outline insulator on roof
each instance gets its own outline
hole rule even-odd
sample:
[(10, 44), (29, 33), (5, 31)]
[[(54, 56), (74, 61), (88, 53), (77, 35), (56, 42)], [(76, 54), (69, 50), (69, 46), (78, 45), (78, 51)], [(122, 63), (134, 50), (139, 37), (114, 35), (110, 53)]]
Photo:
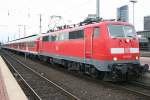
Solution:
[(62, 26), (64, 27), (65, 30), (67, 26), (66, 25)]
[(100, 22), (102, 21), (102, 18), (101, 18), (95, 17), (97, 18), (87, 18), (82, 22), (80, 22), (80, 26), (90, 24)]

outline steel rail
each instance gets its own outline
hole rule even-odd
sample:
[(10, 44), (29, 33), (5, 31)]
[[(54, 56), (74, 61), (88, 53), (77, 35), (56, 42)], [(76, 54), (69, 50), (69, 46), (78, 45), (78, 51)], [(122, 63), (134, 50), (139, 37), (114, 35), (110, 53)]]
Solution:
[(26, 81), (23, 77), (14, 67), (9, 61), (6, 57), (2, 56), (3, 58), (7, 63), (8, 64), (9, 64), (12, 69), (18, 74), (16, 75), (20, 75), (19, 76), (26, 85), (35, 95), (39, 100), (42, 100), (42, 98), (40, 98), (40, 97), (34, 90)]
[[(149, 91), (150, 91), (150, 89), (146, 89), (148, 88), (141, 86), (143, 87), (139, 86), (139, 83), (138, 85), (136, 84), (127, 83), (126, 82), (127, 86), (121, 85), (122, 84), (116, 86), (118, 87), (131, 92), (134, 93), (145, 96), (149, 98), (150, 98), (150, 94), (144, 93), (143, 91), (134, 89), (132, 89), (128, 86), (132, 85), (145, 89)], [(132, 86), (132, 88), (133, 88), (133, 87)]]
[[(14, 58), (10, 56), (12, 59), (16, 61), (22, 65), (26, 68), (30, 70), (34, 73), (47, 81), (51, 84), (55, 86), (59, 89), (63, 91), (67, 94), (71, 96), (74, 100), (80, 100), (78, 97), (66, 90), (57, 84), (50, 80), (45, 77), (31, 68), (17, 59)], [(9, 55), (7, 53), (4, 54)]]
[(145, 82), (136, 81), (132, 81), (128, 83), (142, 87), (146, 89), (149, 89), (150, 91), (150, 84), (144, 83)]

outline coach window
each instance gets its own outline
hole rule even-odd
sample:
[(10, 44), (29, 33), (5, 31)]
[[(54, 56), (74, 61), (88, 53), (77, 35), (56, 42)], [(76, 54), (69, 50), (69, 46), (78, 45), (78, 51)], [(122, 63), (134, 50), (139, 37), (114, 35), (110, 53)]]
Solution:
[(83, 30), (77, 30), (79, 31), (75, 31), (69, 32), (69, 39), (79, 39), (84, 38), (84, 34)]
[(96, 27), (94, 28), (93, 37), (99, 37), (100, 35), (100, 28), (98, 27)]
[(35, 46), (35, 42), (30, 42), (30, 47), (34, 47)]

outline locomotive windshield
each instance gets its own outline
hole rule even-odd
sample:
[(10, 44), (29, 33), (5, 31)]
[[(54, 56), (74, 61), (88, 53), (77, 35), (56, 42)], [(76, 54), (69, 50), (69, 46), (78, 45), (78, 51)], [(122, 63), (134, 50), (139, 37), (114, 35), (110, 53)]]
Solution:
[(136, 33), (133, 27), (132, 26), (118, 25), (109, 25), (108, 27), (110, 35), (112, 38), (135, 38), (136, 37)]

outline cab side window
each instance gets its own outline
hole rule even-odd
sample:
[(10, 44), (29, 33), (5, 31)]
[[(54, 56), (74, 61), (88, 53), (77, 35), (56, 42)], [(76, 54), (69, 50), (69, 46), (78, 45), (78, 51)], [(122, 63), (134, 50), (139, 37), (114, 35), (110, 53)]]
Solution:
[(100, 35), (100, 28), (99, 27), (95, 27), (93, 31), (93, 35), (94, 39), (95, 37), (99, 37)]

